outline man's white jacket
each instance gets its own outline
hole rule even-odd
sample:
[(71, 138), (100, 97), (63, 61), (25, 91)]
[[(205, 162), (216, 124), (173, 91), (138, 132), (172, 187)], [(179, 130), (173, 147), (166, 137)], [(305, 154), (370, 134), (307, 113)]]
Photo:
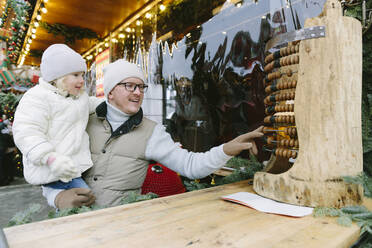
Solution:
[(54, 153), (70, 157), (81, 174), (92, 166), (92, 162), (89, 147), (89, 138), (86, 130), (89, 114), (89, 109), (94, 110), (96, 102), (92, 101), (89, 107), (89, 96), (85, 93), (76, 98), (63, 96), (59, 92), (57, 88), (40, 78), (39, 84), (26, 92), (22, 98), (16, 110), (13, 126), (13, 132), (15, 144), (19, 148), (23, 155), (24, 176), (27, 182), (35, 185), (44, 184), (59, 180), (52, 174), (47, 162), (49, 156)]

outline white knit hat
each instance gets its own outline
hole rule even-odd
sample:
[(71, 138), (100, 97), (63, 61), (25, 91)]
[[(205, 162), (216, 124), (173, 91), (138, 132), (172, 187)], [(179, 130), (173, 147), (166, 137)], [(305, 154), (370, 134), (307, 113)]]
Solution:
[(104, 75), (104, 81), (103, 86), (104, 90), (104, 94), (107, 98), (108, 95), (111, 91), (117, 84), (123, 80), (128, 78), (133, 77), (141, 79), (145, 84), (146, 82), (143, 72), (140, 67), (133, 63), (131, 63), (123, 59), (120, 59), (104, 67), (103, 71)]
[(41, 71), (41, 76), (45, 81), (49, 82), (66, 75), (77, 72), (86, 72), (87, 68), (85, 61), (82, 56), (73, 50), (65, 44), (53, 44), (46, 49), (42, 55), (40, 67)]

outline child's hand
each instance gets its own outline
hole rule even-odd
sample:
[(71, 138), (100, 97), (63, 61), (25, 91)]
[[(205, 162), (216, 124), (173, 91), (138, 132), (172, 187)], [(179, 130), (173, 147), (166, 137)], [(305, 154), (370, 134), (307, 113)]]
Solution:
[[(61, 181), (66, 183), (70, 181), (74, 178), (79, 177), (79, 172), (73, 161), (68, 157), (63, 155), (58, 154), (54, 154), (52, 158), (47, 160), (50, 167), (52, 174), (61, 180)], [(52, 159), (55, 158), (54, 160)]]
[(73, 189), (65, 190), (62, 191), (56, 196), (55, 201), (55, 206), (59, 209), (70, 208), (75, 207), (88, 206), (92, 205), (95, 201), (95, 197), (90, 189), (82, 188), (71, 188)]

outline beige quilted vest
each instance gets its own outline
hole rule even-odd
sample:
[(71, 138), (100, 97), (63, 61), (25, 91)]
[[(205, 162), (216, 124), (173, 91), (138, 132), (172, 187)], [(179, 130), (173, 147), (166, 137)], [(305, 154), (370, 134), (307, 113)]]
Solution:
[(119, 204), (121, 199), (127, 195), (131, 191), (139, 192), (145, 178), (149, 162), (145, 158), (145, 151), (148, 139), (151, 137), (156, 123), (144, 117), (141, 123), (126, 134), (119, 134), (119, 136), (109, 139), (111, 134), (111, 129), (109, 124), (105, 118), (100, 118), (95, 114), (90, 116), (87, 129), (90, 139), (90, 147), (92, 155), (93, 167), (84, 174), (84, 178), (96, 197), (96, 204), (100, 206), (114, 206)]

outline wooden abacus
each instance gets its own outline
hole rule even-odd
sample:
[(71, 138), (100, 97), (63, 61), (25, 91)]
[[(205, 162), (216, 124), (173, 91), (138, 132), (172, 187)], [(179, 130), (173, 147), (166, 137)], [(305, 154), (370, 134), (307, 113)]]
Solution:
[(324, 37), (294, 40), (287, 42), (287, 46), (268, 54), (265, 60), (266, 65), (264, 69), (267, 75), (264, 80), (265, 90), (268, 95), (265, 99), (266, 113), (264, 130), (266, 142), (265, 149), (272, 151), (272, 156), (264, 172), (256, 173), (254, 179), (254, 190), (261, 195), (276, 200), (297, 205), (337, 207), (360, 204), (363, 197), (363, 190), (361, 186), (347, 183), (342, 180), (342, 176), (355, 176), (363, 171), (362, 154), (361, 109), (362, 59), (362, 33), (361, 24), (354, 18), (342, 16), (341, 4), (336, 0), (328, 0), (320, 16), (306, 20), (304, 29), (311, 29), (315, 27), (324, 28)]

